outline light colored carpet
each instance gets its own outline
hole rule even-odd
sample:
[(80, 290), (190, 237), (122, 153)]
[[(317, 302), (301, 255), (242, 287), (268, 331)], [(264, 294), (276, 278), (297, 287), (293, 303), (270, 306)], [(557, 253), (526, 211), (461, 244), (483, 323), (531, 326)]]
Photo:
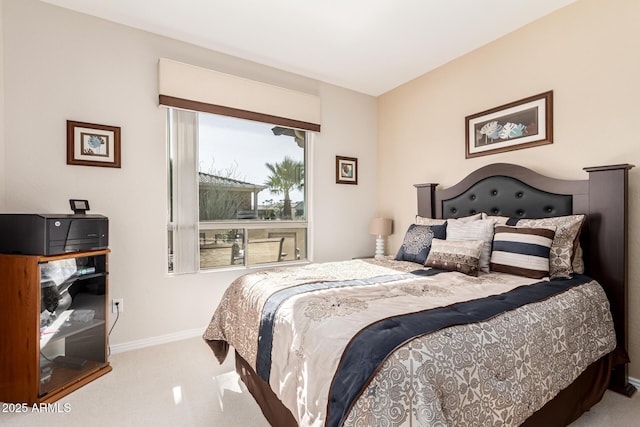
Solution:
[[(25, 426), (70, 427), (77, 426), (167, 426), (264, 427), (269, 426), (252, 397), (246, 390), (235, 373), (232, 359), (219, 366), (208, 346), (200, 337), (113, 355), (110, 360), (114, 370), (57, 402), (61, 410), (68, 408), (69, 412), (12, 414), (0, 413), (0, 426)], [(608, 391), (603, 400), (571, 427), (638, 426), (640, 418), (640, 408), (637, 395), (630, 399)]]

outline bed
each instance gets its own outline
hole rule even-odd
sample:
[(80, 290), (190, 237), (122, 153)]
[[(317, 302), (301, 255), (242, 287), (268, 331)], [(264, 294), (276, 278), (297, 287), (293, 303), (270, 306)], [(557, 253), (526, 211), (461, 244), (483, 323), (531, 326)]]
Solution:
[(607, 387), (630, 396), (635, 390), (627, 378), (626, 329), (627, 258), (626, 245), (628, 164), (586, 169), (589, 179), (572, 181), (549, 178), (518, 165), (494, 164), (476, 170), (454, 186), (439, 191), (434, 183), (417, 185), (418, 213), (395, 257), (277, 268), (241, 276), (227, 290), (203, 336), (221, 362), (234, 348), (237, 372), (273, 426), (496, 425), (567, 425), (600, 400)]

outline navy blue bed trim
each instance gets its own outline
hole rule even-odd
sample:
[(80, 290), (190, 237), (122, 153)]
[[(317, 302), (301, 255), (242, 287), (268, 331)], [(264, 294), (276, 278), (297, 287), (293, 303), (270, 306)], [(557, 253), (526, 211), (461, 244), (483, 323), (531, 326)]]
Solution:
[(344, 352), (330, 388), (326, 426), (341, 426), (352, 405), (382, 362), (399, 346), (412, 339), (447, 327), (483, 321), (503, 312), (515, 309), (529, 303), (541, 301), (576, 286), (589, 282), (591, 279), (582, 275), (575, 275), (573, 279), (564, 279), (540, 282), (532, 285), (522, 286), (505, 293), (484, 298), (460, 303), (449, 306), (392, 317), (378, 321), (361, 330), (351, 341)]
[(428, 276), (434, 275), (444, 271), (437, 269), (423, 269), (408, 273), (382, 276), (366, 279), (362, 279), (342, 281), (333, 281), (309, 283), (299, 285), (284, 289), (273, 294), (269, 297), (262, 310), (257, 353), (256, 372), (265, 382), (269, 383), (271, 363), (273, 332), (273, 324), (277, 310), (287, 299), (303, 293), (327, 289), (354, 286), (361, 286), (372, 285), (414, 278), (415, 275)]

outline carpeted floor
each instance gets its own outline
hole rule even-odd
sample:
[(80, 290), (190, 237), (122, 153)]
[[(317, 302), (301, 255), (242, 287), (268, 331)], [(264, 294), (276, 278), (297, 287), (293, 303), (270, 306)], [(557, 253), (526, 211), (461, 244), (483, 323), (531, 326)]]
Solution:
[[(236, 376), (231, 359), (219, 366), (208, 346), (199, 337), (178, 342), (113, 355), (110, 359), (113, 371), (60, 400), (58, 406), (61, 412), (47, 413), (29, 412), (25, 414), (0, 413), (0, 426), (24, 426), (70, 427), (77, 426), (174, 426), (257, 427), (268, 426), (257, 405)], [(637, 394), (630, 399), (608, 391), (603, 400), (572, 425), (572, 427), (623, 427), (640, 425), (640, 407)]]

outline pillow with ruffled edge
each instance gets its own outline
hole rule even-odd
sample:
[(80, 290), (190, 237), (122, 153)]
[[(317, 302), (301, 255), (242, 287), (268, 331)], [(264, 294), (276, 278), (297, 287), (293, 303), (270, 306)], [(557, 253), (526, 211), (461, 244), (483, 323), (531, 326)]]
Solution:
[(460, 241), (479, 240), (483, 240), (483, 247), (480, 256), (480, 270), (484, 272), (490, 272), (490, 266), (489, 266), (492, 247), (492, 243), (494, 235), (495, 220), (491, 219), (486, 219), (467, 222), (456, 220), (449, 220), (447, 224), (447, 240)]
[(492, 271), (502, 272), (532, 278), (542, 278), (549, 275), (550, 267), (549, 259), (555, 232), (552, 228), (543, 228), (500, 226), (496, 226), (490, 265)]
[(446, 239), (446, 224), (440, 225), (433, 225), (429, 226), (425, 225), (411, 224), (405, 234), (403, 242), (395, 258), (400, 261), (410, 261), (424, 265), (429, 254), (433, 239)]
[(472, 276), (478, 277), (480, 256), (484, 242), (481, 240), (475, 240), (457, 241), (433, 239), (431, 248), (425, 266), (453, 271), (457, 271)]

